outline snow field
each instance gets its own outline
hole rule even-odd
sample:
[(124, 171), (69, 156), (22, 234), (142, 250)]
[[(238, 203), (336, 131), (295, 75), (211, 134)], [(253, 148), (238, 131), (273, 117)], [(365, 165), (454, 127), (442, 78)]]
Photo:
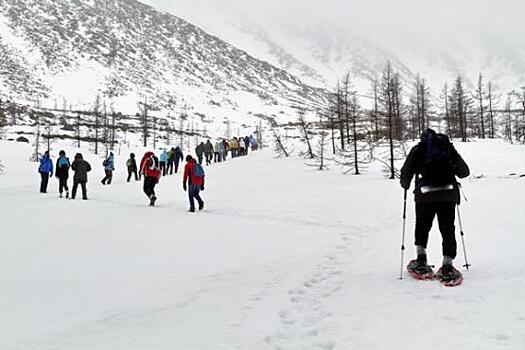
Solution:
[[(163, 178), (157, 188), (159, 208), (149, 208), (139, 183), (125, 184), (124, 167), (126, 157), (117, 157), (114, 184), (104, 188), (99, 182), (103, 175), (101, 160), (83, 152), (93, 168), (88, 185), (90, 201), (69, 201), (56, 199), (57, 181), (50, 181), (49, 195), (38, 195), (37, 164), (27, 162), (30, 146), (1, 142), (0, 157), (6, 166), (6, 173), (0, 175), (0, 210), (3, 229), (0, 235), (0, 329), (0, 349), (399, 349), (442, 348), (446, 342), (465, 349), (520, 349), (525, 346), (524, 261), (522, 257), (523, 238), (524, 178), (508, 175), (525, 173), (524, 147), (496, 141), (455, 144), (472, 169), (473, 177), (463, 182), (468, 201), (461, 206), (471, 271), (465, 273), (465, 283), (459, 288), (443, 288), (439, 283), (414, 281), (405, 272), (405, 280), (398, 281), (401, 234), (402, 192), (397, 181), (387, 181), (371, 166), (367, 176), (342, 176), (337, 169), (321, 173), (297, 160), (276, 159), (266, 150), (206, 168), (205, 212), (193, 214), (187, 213), (187, 199), (181, 188), (181, 175)], [(413, 202), (408, 202), (408, 211), (405, 265), (413, 256)], [(434, 227), (429, 245), (429, 263), (441, 264), (441, 237)], [(458, 266), (464, 264), (458, 232)]]

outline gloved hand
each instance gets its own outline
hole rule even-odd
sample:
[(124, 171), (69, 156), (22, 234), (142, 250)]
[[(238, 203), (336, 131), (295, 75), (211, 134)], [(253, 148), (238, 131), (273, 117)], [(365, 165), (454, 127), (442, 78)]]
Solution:
[(183, 189), (186, 193), (187, 189), (187, 185), (185, 184), (183, 184)]
[(402, 182), (404, 181), (400, 181), (401, 187), (406, 190), (408, 190), (410, 187), (410, 183), (407, 183), (409, 184)]
[(204, 185), (201, 185), (200, 189), (202, 190), (200, 191), (204, 191), (205, 189)]

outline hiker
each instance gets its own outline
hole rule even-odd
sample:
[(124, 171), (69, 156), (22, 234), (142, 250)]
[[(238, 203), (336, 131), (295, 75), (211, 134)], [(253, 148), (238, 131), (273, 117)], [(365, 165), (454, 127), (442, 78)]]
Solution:
[(222, 162), (226, 160), (226, 150), (224, 141), (220, 141), (218, 142), (219, 154), (219, 161)]
[(229, 148), (231, 151), (231, 157), (233, 158), (237, 157), (238, 153), (239, 145), (238, 141), (236, 137), (232, 138), (229, 143)]
[(71, 164), (69, 160), (66, 156), (64, 149), (59, 152), (59, 158), (57, 159), (56, 166), (55, 175), (59, 181), (59, 195), (61, 199), (63, 196), (63, 191), (66, 190), (66, 198), (69, 198), (69, 189), (67, 183), (69, 176), (69, 171)]
[(45, 151), (40, 160), (40, 164), (38, 170), (41, 176), (40, 194), (41, 193), (47, 193), (47, 188), (50, 176), (53, 176), (53, 164), (49, 154), (49, 151)]
[(246, 146), (243, 138), (241, 137), (240, 136), (238, 140), (239, 146), (239, 155), (242, 156), (246, 155), (245, 149), (246, 151)]
[(253, 135), (253, 134), (249, 136), (249, 143), (251, 147), (252, 151), (258, 150), (257, 149), (257, 143)]
[(223, 143), (224, 151), (222, 158), (224, 162), (225, 161), (226, 161), (228, 153), (230, 149), (230, 147), (229, 143), (226, 139), (221, 143)]
[(146, 152), (142, 159), (140, 167), (140, 176), (144, 175), (144, 181), (143, 190), (146, 195), (150, 201), (150, 206), (154, 206), (157, 199), (155, 192), (155, 187), (159, 182), (161, 176), (161, 172), (159, 163), (159, 159), (155, 156), (153, 152)]
[(178, 172), (179, 164), (183, 161), (184, 157), (183, 153), (179, 145), (175, 149), (175, 155), (174, 153), (175, 161), (175, 173), (177, 173)]
[(166, 173), (168, 173), (171, 175), (173, 174), (175, 158), (175, 148), (172, 147), (168, 153), (168, 158), (167, 169)]
[(249, 150), (250, 146), (250, 139), (247, 135), (244, 139), (245, 147), (245, 155), (248, 155)]
[(166, 176), (167, 165), (168, 159), (168, 154), (166, 150), (163, 150), (163, 151), (160, 155), (159, 159), (160, 163), (160, 170), (162, 174), (162, 176)]
[(459, 185), (455, 177), (464, 178), (470, 175), (469, 168), (452, 144), (447, 136), (429, 129), (424, 132), (418, 145), (412, 148), (401, 170), (401, 186), (407, 191), (410, 187), (412, 179), (416, 174), (414, 195), (416, 210), (415, 240), (417, 259), (412, 267), (415, 272), (421, 274), (432, 273), (432, 269), (427, 263), (426, 250), (430, 232), (434, 218), (437, 214), (440, 231), (442, 236), (443, 263), (438, 275), (447, 280), (456, 278), (459, 273), (453, 266), (453, 262), (456, 257), (457, 245), (455, 237), (455, 210), (460, 201)]
[(220, 147), (222, 144), (221, 140), (214, 143), (214, 163), (220, 163), (222, 160), (221, 156)]
[(102, 185), (110, 185), (112, 181), (113, 173), (114, 169), (115, 171), (114, 164), (114, 157), (113, 152), (110, 152), (108, 157), (104, 160), (103, 164), (105, 172), (105, 176), (101, 181)]
[(88, 176), (87, 173), (91, 171), (91, 167), (89, 163), (83, 159), (82, 153), (78, 153), (75, 155), (75, 159), (70, 168), (75, 172), (73, 179), (73, 186), (72, 190), (71, 199), (75, 199), (77, 191), (78, 186), (80, 183), (82, 190), (82, 196), (83, 200), (87, 200), (87, 189), (86, 185), (88, 180)]
[(137, 180), (138, 182), (138, 177), (137, 170), (138, 170), (136, 161), (135, 157), (136, 157), (134, 153), (131, 153), (129, 158), (126, 163), (128, 173), (127, 182), (130, 182), (133, 174), (136, 182)]
[(199, 205), (199, 210), (204, 210), (204, 203), (200, 195), (200, 191), (204, 191), (204, 172), (201, 165), (196, 162), (189, 154), (186, 158), (187, 163), (185, 167), (184, 175), (183, 180), (183, 189), (188, 192), (190, 207), (189, 212), (195, 212), (195, 198)]
[(198, 159), (198, 162), (201, 166), (203, 161), (203, 156), (205, 152), (205, 146), (204, 142), (202, 142), (196, 147), (195, 151)]
[(211, 165), (211, 160), (212, 162), (214, 152), (214, 148), (210, 140), (207, 140), (206, 145), (205, 143), (205, 148), (206, 166)]

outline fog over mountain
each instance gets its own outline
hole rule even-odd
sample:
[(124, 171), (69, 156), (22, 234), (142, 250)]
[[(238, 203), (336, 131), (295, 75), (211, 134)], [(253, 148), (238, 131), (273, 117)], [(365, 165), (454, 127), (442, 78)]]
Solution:
[(145, 2), (180, 16), (258, 57), (298, 75), (307, 82), (333, 85), (335, 80), (349, 70), (358, 78), (365, 80), (387, 60), (393, 61), (395, 67), (407, 75), (419, 72), (429, 80), (435, 90), (439, 90), (444, 83), (460, 73), (473, 83), (480, 72), (505, 90), (525, 84), (525, 34), (521, 17), (525, 9), (525, 4), (518, 0), (506, 0), (495, 2), (467, 0), (459, 2), (451, 0), (439, 1), (426, 1), (406, 0), (398, 1), (330, 0), (322, 1), (318, 0), (302, 1), (298, 0), (276, 1), (224, 0), (219, 2), (211, 0), (145, 0)]

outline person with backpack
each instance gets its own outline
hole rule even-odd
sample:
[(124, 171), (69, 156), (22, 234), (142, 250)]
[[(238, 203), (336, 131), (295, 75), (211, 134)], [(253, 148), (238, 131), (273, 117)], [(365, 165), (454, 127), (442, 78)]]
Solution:
[(175, 149), (175, 173), (178, 173), (179, 165), (182, 161), (183, 161), (184, 157), (183, 153), (179, 145)]
[(249, 136), (247, 136), (244, 138), (245, 148), (245, 155), (248, 155), (250, 146), (250, 140)]
[(230, 145), (228, 141), (225, 138), (222, 143), (223, 143), (224, 152), (222, 157), (223, 161), (226, 161), (227, 159), (228, 153), (230, 149)]
[(412, 148), (401, 170), (400, 184), (407, 191), (410, 187), (412, 179), (415, 174), (415, 191), (414, 189), (416, 212), (415, 240), (417, 259), (411, 262), (407, 268), (418, 275), (433, 275), (432, 269), (427, 263), (426, 249), (433, 220), (437, 216), (442, 238), (443, 263), (436, 276), (443, 280), (454, 280), (460, 277), (460, 273), (452, 266), (457, 253), (457, 245), (455, 237), (455, 210), (460, 201), (459, 185), (455, 177), (464, 178), (471, 174), (468, 166), (456, 150), (447, 135), (437, 134), (433, 129), (429, 129), (424, 132), (418, 145)]
[(205, 147), (206, 149), (204, 142), (202, 142), (196, 147), (195, 151), (198, 159), (198, 162), (201, 166), (203, 162), (203, 158), (205, 151)]
[(166, 150), (162, 150), (164, 151), (161, 153), (159, 161), (160, 161), (160, 170), (162, 174), (162, 176), (166, 176), (167, 165), (168, 159), (168, 154)]
[(130, 182), (133, 174), (136, 182), (137, 180), (138, 182), (138, 176), (137, 172), (138, 170), (136, 161), (134, 153), (131, 153), (129, 158), (126, 163), (128, 173), (127, 182)]
[(229, 143), (229, 148), (231, 151), (231, 155), (232, 159), (238, 157), (239, 143), (236, 137), (232, 138)]
[(59, 195), (61, 199), (63, 196), (63, 191), (66, 190), (66, 198), (69, 198), (69, 190), (67, 182), (69, 175), (69, 170), (71, 166), (69, 159), (67, 158), (64, 150), (59, 151), (59, 158), (57, 159), (56, 166), (55, 175), (59, 181)]
[(40, 193), (47, 193), (47, 188), (50, 176), (52, 177), (53, 175), (53, 164), (49, 154), (49, 151), (45, 151), (45, 152), (40, 159), (40, 163), (38, 171), (39, 172), (41, 176)]
[(140, 170), (140, 176), (144, 175), (144, 183), (143, 190), (146, 195), (150, 201), (150, 206), (155, 206), (157, 198), (155, 192), (155, 186), (159, 183), (161, 175), (160, 165), (159, 159), (155, 156), (153, 152), (146, 152), (141, 161)]
[(114, 165), (114, 157), (113, 152), (110, 152), (108, 157), (104, 160), (103, 164), (105, 172), (105, 176), (101, 181), (102, 185), (106, 185), (106, 182), (109, 186), (110, 185), (112, 181), (113, 171), (115, 170)]
[(71, 166), (71, 168), (74, 172), (72, 193), (71, 195), (71, 199), (74, 200), (76, 196), (78, 186), (80, 183), (82, 190), (82, 196), (83, 200), (87, 200), (87, 186), (86, 186), (88, 179), (88, 174), (91, 170), (91, 167), (89, 163), (83, 159), (82, 153), (78, 153), (75, 155), (75, 159)]
[(210, 140), (207, 140), (206, 144), (205, 145), (205, 152), (206, 164), (207, 166), (211, 165), (211, 164), (213, 157), (214, 149), (213, 145)]
[(220, 141), (216, 141), (213, 147), (214, 147), (214, 163), (220, 163), (222, 160), (220, 150), (220, 146), (222, 145), (222, 141), (218, 140)]
[(172, 147), (168, 153), (167, 174), (168, 172), (171, 176), (173, 174), (175, 158), (175, 148)]
[(204, 202), (200, 195), (200, 191), (204, 191), (204, 180), (205, 176), (204, 171), (201, 165), (197, 163), (189, 154), (186, 158), (187, 163), (185, 167), (184, 175), (183, 180), (183, 190), (188, 192), (190, 207), (189, 212), (195, 212), (195, 198), (199, 205), (199, 210), (204, 210)]

